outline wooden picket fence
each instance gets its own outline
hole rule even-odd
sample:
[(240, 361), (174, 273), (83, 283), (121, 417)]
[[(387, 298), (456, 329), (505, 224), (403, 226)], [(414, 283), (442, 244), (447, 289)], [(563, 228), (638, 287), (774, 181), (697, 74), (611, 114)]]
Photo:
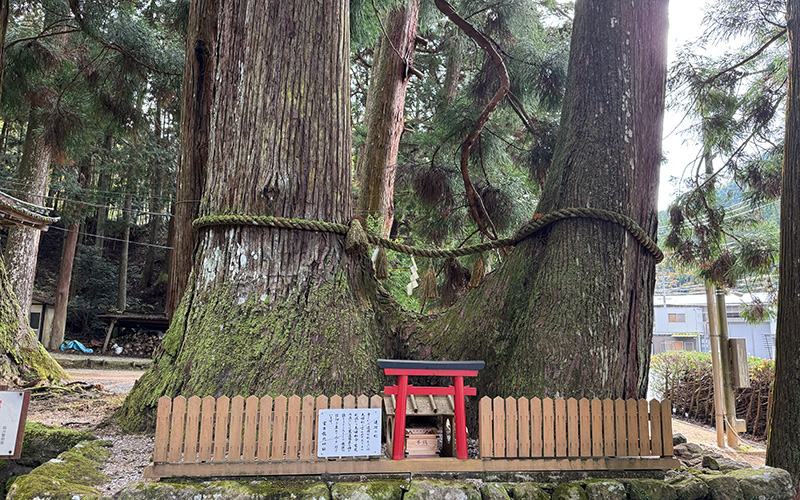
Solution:
[(294, 396), (288, 397), (192, 397), (160, 398), (158, 405), (153, 463), (143, 471), (146, 478), (271, 475), (384, 474), (430, 472), (486, 472), (560, 470), (661, 469), (677, 467), (678, 463), (672, 456), (671, 412), (669, 401), (582, 400), (507, 398), (481, 399), (479, 409), (479, 435), (481, 460), (460, 460), (453, 458), (427, 458), (398, 460), (354, 458), (337, 460), (321, 459), (316, 456), (318, 413), (320, 409), (353, 409), (382, 408), (382, 396)]
[(202, 399), (196, 396), (187, 399), (181, 396), (172, 399), (165, 397), (159, 398), (153, 459), (154, 463), (204, 463), (300, 460), (316, 459), (316, 430), (318, 411), (324, 409), (381, 408), (382, 400), (380, 396), (335, 396), (301, 397), (294, 395), (290, 397), (251, 396), (246, 399), (241, 396), (215, 398), (208, 396)]
[(542, 399), (483, 397), (479, 404), (479, 451), (482, 458), (564, 457), (569, 458), (613, 457), (673, 457), (671, 401), (606, 399)]

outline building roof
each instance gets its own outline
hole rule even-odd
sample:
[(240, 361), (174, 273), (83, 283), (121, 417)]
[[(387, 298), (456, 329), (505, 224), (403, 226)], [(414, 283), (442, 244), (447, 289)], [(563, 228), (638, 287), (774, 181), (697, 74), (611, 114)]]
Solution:
[[(666, 295), (656, 294), (654, 298), (654, 306), (657, 308), (666, 306), (669, 307), (692, 307), (705, 308), (707, 303), (705, 294), (686, 294)], [(768, 302), (768, 293), (748, 293), (744, 294), (734, 293), (728, 293), (726, 296), (726, 305), (730, 306), (737, 305), (746, 305), (751, 304), (756, 301)]]
[(58, 221), (59, 218), (50, 216), (51, 209), (20, 200), (0, 191), (0, 226), (4, 226), (13, 225), (21, 227), (30, 227), (44, 231), (48, 229), (49, 225)]

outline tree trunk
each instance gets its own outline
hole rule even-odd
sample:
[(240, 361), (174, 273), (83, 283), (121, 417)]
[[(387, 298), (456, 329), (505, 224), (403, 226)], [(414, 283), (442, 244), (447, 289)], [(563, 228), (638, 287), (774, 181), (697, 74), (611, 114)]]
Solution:
[[(32, 109), (30, 116), (17, 176), (26, 193), (20, 196), (25, 201), (43, 206), (48, 187), (50, 165), (53, 149), (44, 138), (44, 127), (37, 111)], [(8, 278), (22, 310), (24, 319), (29, 316), (39, 247), (40, 231), (32, 228), (12, 227), (9, 231), (4, 257), (7, 266)], [(19, 339), (27, 335), (28, 324), (27, 318), (24, 323), (20, 324)]]
[[(127, 281), (129, 254), (130, 227), (131, 223), (132, 195), (128, 193), (125, 198), (125, 207), (123, 217), (124, 226), (120, 259), (118, 281), (117, 309), (121, 312), (125, 312), (127, 301)], [(128, 185), (130, 190), (130, 182)]]
[(400, 140), (404, 129), (404, 107), (407, 84), (411, 76), (409, 70), (413, 60), (419, 11), (419, 0), (408, 0), (406, 7), (393, 9), (388, 18), (388, 40), (382, 35), (374, 56), (365, 112), (366, 141), (360, 155), (358, 180), (361, 188), (358, 200), (358, 216), (379, 218), (383, 236), (388, 235), (392, 226), (394, 210), (393, 198), (395, 177)]
[(437, 111), (441, 111), (454, 102), (457, 95), (461, 77), (461, 72), (463, 64), (463, 38), (457, 26), (451, 26), (448, 33), (447, 40), (446, 64), (445, 75), (441, 91), (441, 95)]
[[(122, 424), (131, 429), (152, 423), (152, 411), (160, 395), (194, 394), (335, 393), (378, 390), (379, 378), (375, 363), (388, 336), (377, 320), (386, 296), (378, 295), (367, 256), (345, 254), (342, 236), (316, 232), (237, 226), (217, 226), (200, 230), (189, 284), (150, 370), (140, 379), (121, 410)], [(237, 0), (220, 12), (214, 45), (213, 100), (209, 114), (209, 141), (200, 214), (225, 213), (256, 213), (346, 223), (351, 212), (348, 1), (344, 0), (265, 2), (258, 0)], [(254, 24), (247, 19), (272, 19), (276, 22)], [(194, 145), (185, 135), (182, 150)], [(195, 18), (200, 0), (191, 2)]]
[(206, 174), (205, 170), (209, 152), (209, 126), (216, 61), (217, 25), (220, 0), (198, 0), (192, 3), (187, 38), (183, 85), (183, 100), (181, 127), (181, 147), (173, 217), (169, 272), (167, 288), (166, 311), (168, 317), (172, 316), (183, 296), (192, 266), (191, 256), (196, 246), (196, 235), (190, 223), (198, 216), (199, 205)]
[[(518, 245), (501, 268), (482, 285), (424, 328), (404, 328), (407, 351), (402, 355), (439, 359), (484, 359), (489, 363), (479, 376), (479, 386), (488, 394), (581, 397), (645, 397), (652, 335), (655, 264), (653, 257), (622, 228), (609, 222), (586, 219), (568, 219), (556, 223)], [(586, 0), (576, 3), (567, 86), (555, 156), (537, 213), (548, 213), (568, 206), (601, 208), (629, 215), (655, 239), (657, 220), (656, 202), (666, 67), (667, 2), (663, 0), (622, 1)]]
[(787, 0), (787, 23), (790, 45), (790, 64), (789, 69), (785, 134), (785, 143), (781, 198), (779, 282), (777, 326), (775, 353), (775, 376), (771, 400), (766, 461), (768, 465), (785, 469), (791, 473), (794, 485), (800, 483), (800, 435), (798, 429), (800, 421), (800, 331), (797, 326), (800, 322), (800, 89), (800, 0)]
[(62, 256), (57, 284), (55, 306), (52, 330), (49, 345), (50, 350), (58, 350), (64, 340), (66, 322), (67, 304), (68, 306), (72, 270), (75, 258), (78, 238), (80, 226), (80, 222), (74, 222), (68, 226), (63, 245)]

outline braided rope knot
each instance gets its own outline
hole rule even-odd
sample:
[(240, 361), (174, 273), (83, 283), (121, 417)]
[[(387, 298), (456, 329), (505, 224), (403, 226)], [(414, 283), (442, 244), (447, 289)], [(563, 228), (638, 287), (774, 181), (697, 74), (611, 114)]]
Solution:
[(373, 234), (365, 232), (358, 221), (354, 220), (350, 225), (320, 221), (248, 214), (214, 214), (200, 217), (194, 220), (192, 224), (195, 229), (217, 226), (252, 226), (334, 233), (346, 235), (346, 248), (348, 252), (361, 252), (366, 248), (364, 235), (367, 243), (402, 253), (422, 257), (435, 258), (459, 257), (474, 254), (501, 247), (514, 246), (530, 236), (559, 220), (581, 218), (609, 221), (624, 228), (654, 257), (657, 264), (664, 259), (664, 255), (655, 242), (635, 220), (623, 214), (602, 209), (592, 208), (566, 208), (536, 217), (519, 228), (511, 237), (494, 240), (474, 245), (449, 249), (433, 249), (410, 246)]

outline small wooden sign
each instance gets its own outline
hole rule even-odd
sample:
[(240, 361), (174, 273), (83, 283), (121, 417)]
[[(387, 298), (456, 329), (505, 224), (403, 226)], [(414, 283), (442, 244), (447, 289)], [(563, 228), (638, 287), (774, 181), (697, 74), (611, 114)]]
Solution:
[(742, 338), (729, 338), (731, 369), (733, 376), (733, 384), (734, 388), (750, 388), (749, 369), (746, 347), (746, 340)]
[(317, 443), (317, 457), (322, 458), (376, 456), (381, 455), (381, 418), (382, 410), (378, 408), (371, 409), (319, 409)]
[(24, 431), (30, 397), (30, 392), (12, 391), (0, 391), (0, 458), (8, 458), (15, 459), (20, 458)]

